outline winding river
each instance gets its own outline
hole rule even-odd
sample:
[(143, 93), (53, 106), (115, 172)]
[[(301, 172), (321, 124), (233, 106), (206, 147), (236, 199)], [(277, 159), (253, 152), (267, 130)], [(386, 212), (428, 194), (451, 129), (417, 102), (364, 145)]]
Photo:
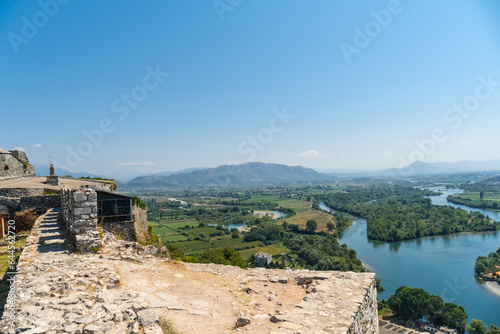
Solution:
[[(469, 316), (469, 321), (474, 318), (483, 320), (486, 324), (495, 323), (500, 326), (500, 296), (492, 292), (487, 286), (476, 281), (473, 270), (476, 258), (480, 255), (485, 255), (500, 248), (500, 232), (463, 233), (436, 237), (426, 237), (418, 239), (391, 243), (369, 241), (366, 236), (367, 221), (362, 218), (357, 218), (351, 227), (345, 231), (340, 241), (356, 251), (358, 256), (369, 269), (377, 273), (377, 277), (381, 279), (386, 291), (380, 294), (380, 298), (387, 298), (401, 285), (423, 288), (432, 294), (441, 296), (445, 302), (449, 301), (464, 306)], [(462, 191), (454, 190), (438, 189), (444, 194), (437, 196), (431, 196), (432, 203), (438, 205), (448, 205), (465, 209), (469, 211), (480, 211), (496, 220), (500, 220), (500, 213), (488, 210), (476, 209), (447, 202), (446, 197)], [(331, 211), (324, 203), (320, 203), (320, 207), (324, 210)]]

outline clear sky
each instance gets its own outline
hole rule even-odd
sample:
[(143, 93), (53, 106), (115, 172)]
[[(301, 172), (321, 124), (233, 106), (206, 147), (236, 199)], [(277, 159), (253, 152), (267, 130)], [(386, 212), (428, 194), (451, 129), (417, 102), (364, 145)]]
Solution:
[(1, 115), (0, 148), (23, 147), (34, 164), (47, 164), (49, 154), (60, 168), (101, 174), (126, 170), (152, 172), (256, 161), (281, 163), (323, 169), (379, 169), (397, 167), (417, 159), (429, 162), (500, 159), (500, 4), (497, 0), (342, 1), (252, 0), (182, 1), (164, 0), (134, 1), (130, 0), (88, 1), (65, 0), (17, 1), (3, 0), (0, 4), (0, 101)]

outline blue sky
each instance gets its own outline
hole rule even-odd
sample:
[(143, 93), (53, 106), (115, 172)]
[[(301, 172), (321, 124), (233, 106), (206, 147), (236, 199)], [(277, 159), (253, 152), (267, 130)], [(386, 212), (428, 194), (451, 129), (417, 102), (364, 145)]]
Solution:
[[(495, 0), (461, 1), (325, 1), (264, 0), (170, 1), (108, 1), (43, 0), (38, 1), (3, 1), (0, 5), (0, 101), (2, 125), (0, 148), (25, 148), (33, 164), (45, 164), (50, 154), (60, 167), (100, 174), (127, 170), (149, 172), (257, 161), (281, 163), (323, 169), (381, 169), (401, 166), (414, 160), (445, 161), (500, 159), (500, 107), (500, 5)], [(457, 104), (469, 106), (461, 114), (453, 106)]]

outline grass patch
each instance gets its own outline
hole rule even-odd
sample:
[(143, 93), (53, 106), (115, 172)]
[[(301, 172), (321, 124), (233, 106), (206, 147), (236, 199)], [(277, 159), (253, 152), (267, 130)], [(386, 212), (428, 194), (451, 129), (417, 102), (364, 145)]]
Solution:
[(197, 255), (201, 254), (204, 250), (212, 248), (221, 248), (227, 246), (233, 247), (234, 248), (243, 246), (248, 247), (256, 246), (255, 247), (261, 246), (264, 244), (260, 241), (257, 241), (245, 243), (242, 238), (236, 239), (226, 238), (226, 239), (210, 241), (193, 241), (179, 242), (174, 244), (187, 255)]
[[(466, 199), (475, 200), (480, 200), (480, 192), (464, 192), (466, 193), (458, 194), (457, 197), (458, 197)], [(489, 192), (485, 192), (483, 193), (484, 195), (483, 200), (494, 201), (500, 202), (500, 194), (493, 193)]]
[(393, 311), (388, 307), (385, 307), (383, 308), (378, 311), (378, 315), (381, 316), (388, 316), (393, 315)]
[(327, 231), (327, 222), (333, 222), (332, 215), (326, 213), (312, 208), (310, 204), (308, 207), (303, 206), (298, 208), (294, 208), (297, 214), (289, 218), (283, 218), (289, 223), (298, 225), (302, 228), (306, 228), (306, 222), (309, 220), (315, 220), (318, 226), (316, 231)]

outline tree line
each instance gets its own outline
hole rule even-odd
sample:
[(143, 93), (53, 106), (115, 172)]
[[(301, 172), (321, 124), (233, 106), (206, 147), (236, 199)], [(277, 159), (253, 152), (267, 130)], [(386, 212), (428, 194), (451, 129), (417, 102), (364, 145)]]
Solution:
[(463, 205), (465, 205), (476, 208), (489, 209), (497, 210), (500, 208), (498, 202), (489, 200), (479, 199), (475, 200), (468, 198), (464, 198), (459, 196), (449, 195), (447, 198), (448, 201), (452, 203)]
[(460, 334), (464, 334), (466, 330), (471, 334), (500, 334), (500, 328), (494, 324), (490, 324), (489, 328), (480, 320), (472, 319), (467, 326), (468, 316), (463, 306), (448, 302), (444, 302), (442, 298), (431, 294), (420, 288), (413, 288), (405, 286), (401, 286), (386, 300), (379, 301), (379, 309), (389, 307), (396, 315), (408, 320), (419, 321), (428, 321), (436, 327), (445, 326), (457, 329)]
[(426, 236), (441, 235), (469, 231), (495, 231), (500, 229), (500, 223), (493, 221), (481, 213), (477, 212), (468, 212), (464, 210), (447, 206), (440, 206), (431, 204), (431, 200), (422, 196), (435, 193), (429, 191), (402, 186), (376, 186), (364, 188), (355, 188), (343, 193), (336, 193), (317, 196), (318, 200), (322, 200), (330, 207), (336, 210), (359, 216), (367, 219), (367, 235), (369, 239), (392, 242), (417, 238)]

